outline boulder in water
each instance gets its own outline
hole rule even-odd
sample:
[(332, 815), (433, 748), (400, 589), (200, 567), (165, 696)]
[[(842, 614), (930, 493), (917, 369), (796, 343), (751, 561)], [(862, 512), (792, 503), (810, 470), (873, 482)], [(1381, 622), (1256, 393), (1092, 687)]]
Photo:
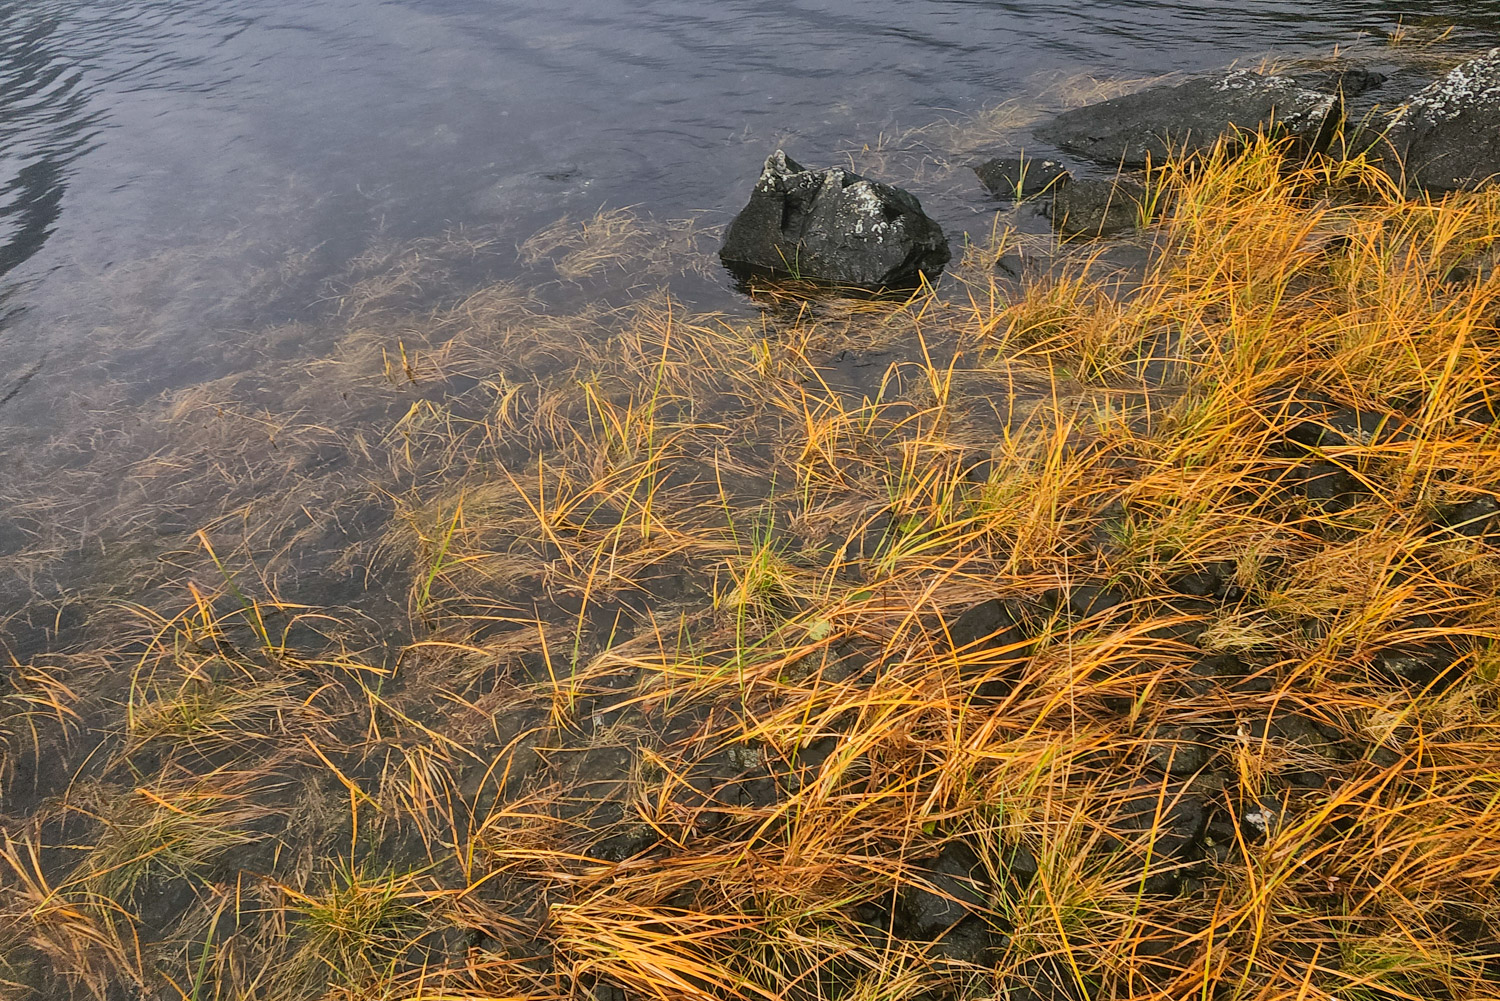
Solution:
[(839, 168), (808, 170), (779, 150), (769, 157), (747, 205), (730, 224), (719, 256), (733, 269), (757, 270), (838, 285), (875, 289), (912, 288), (924, 278), (935, 279), (950, 259), (949, 245), (940, 225), (925, 214), (917, 198), (902, 189), (867, 179)]
[(1455, 67), (1449, 74), (1410, 98), (1389, 131), (1389, 144), (1405, 164), (1407, 179), (1422, 187), (1434, 191), (1471, 190), (1500, 175), (1500, 47)]
[(1063, 113), (1036, 131), (1039, 138), (1072, 154), (1113, 167), (1139, 167), (1161, 163), (1170, 156), (1188, 156), (1208, 152), (1223, 137), (1263, 131), (1275, 136), (1291, 137), (1306, 151), (1323, 151), (1329, 146), (1343, 118), (1342, 102), (1337, 94), (1305, 89), (1290, 77), (1264, 75), (1244, 69), (1214, 78), (1198, 79), (1175, 85), (1160, 86)]

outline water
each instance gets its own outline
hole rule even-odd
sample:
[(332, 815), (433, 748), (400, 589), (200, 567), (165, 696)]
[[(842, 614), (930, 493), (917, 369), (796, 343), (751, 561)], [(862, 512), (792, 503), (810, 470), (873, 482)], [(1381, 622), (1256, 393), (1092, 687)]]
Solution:
[[(455, 231), (483, 232), (490, 242), (464, 272), (470, 283), (517, 274), (514, 244), (563, 214), (586, 217), (603, 206), (722, 224), (741, 204), (766, 152), (782, 143), (806, 163), (831, 162), (883, 136), (1010, 101), (1026, 107), (1059, 102), (1059, 82), (1075, 76), (1145, 77), (1279, 54), (1305, 55), (1378, 44), (1399, 26), (1403, 4), (1341, 0), (1257, 2), (1098, 0), (556, 0), (0, 0), (0, 450), (8, 466), (0, 516), (0, 554), (48, 544), (85, 553), (104, 518), (87, 497), (118, 486), (105, 463), (91, 484), (55, 488), (68, 499), (28, 510), (30, 491), (113, 452), (150, 453), (127, 429), (152, 420), (153, 399), (196, 384), (244, 400), (266, 358), (310, 366), (330, 349), (329, 337), (263, 333), (328, 311), (329, 281), (368, 248)], [(1500, 0), (1425, 4), (1415, 28), (1456, 23), (1456, 42), (1478, 47), (1500, 35)], [(966, 188), (920, 193), (950, 230), (985, 227), (992, 211), (971, 180)], [(722, 274), (676, 279), (695, 304), (734, 309), (739, 301)], [(212, 514), (185, 499), (165, 522), (189, 530)]]

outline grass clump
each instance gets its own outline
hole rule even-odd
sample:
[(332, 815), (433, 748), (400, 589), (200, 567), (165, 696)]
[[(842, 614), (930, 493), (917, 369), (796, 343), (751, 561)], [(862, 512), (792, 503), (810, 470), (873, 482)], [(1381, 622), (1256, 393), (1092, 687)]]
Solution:
[[(1124, 275), (1087, 250), (1017, 289), (992, 268), (1006, 243), (971, 248), (945, 289), (902, 303), (810, 303), (771, 293), (759, 318), (694, 314), (662, 293), (560, 320), (511, 287), (429, 314), (397, 315), (388, 289), (420, 282), (416, 258), (391, 251), (395, 277), (365, 276), (376, 300), (341, 307), (360, 326), (391, 317), (390, 351), (353, 350), (329, 373), (388, 399), (382, 420), (290, 438), (285, 449), (343, 447), (338, 472), (286, 487), (336, 499), (356, 468), (378, 485), (384, 516), (351, 545), (398, 583), (379, 623), (352, 607), (313, 610), (278, 596), (288, 540), (255, 520), (287, 517), (290, 501), (239, 510), (235, 544), (224, 521), (176, 554), (187, 611), (141, 610), (98, 655), (110, 682), (80, 701), (76, 674), (18, 667), (5, 745), (66, 753), (71, 776), (5, 819), (7, 987), (23, 996), (290, 998), (995, 998), (1482, 999), (1500, 991), (1500, 688), (1500, 451), (1496, 447), (1500, 282), (1479, 263), (1500, 233), (1500, 193), (1413, 199), (1358, 162), (1291, 164), (1265, 144), (1163, 172), (1172, 210), (1140, 237), (1150, 263)], [(524, 251), (572, 283), (617, 267), (629, 216), (546, 232)], [(177, 887), (170, 913), (152, 905), (151, 887)], [(85, 726), (103, 742), (73, 751)]]

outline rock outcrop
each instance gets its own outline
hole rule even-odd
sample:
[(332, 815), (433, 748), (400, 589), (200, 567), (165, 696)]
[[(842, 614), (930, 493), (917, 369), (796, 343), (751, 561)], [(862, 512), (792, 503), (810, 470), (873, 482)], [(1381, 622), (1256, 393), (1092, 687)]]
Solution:
[(769, 158), (746, 206), (730, 224), (719, 256), (733, 269), (756, 270), (836, 285), (875, 289), (908, 288), (937, 277), (951, 258), (948, 242), (939, 224), (925, 214), (917, 198), (902, 189), (867, 179), (839, 168), (808, 170), (779, 150)]
[(1112, 167), (1139, 168), (1177, 156), (1207, 153), (1223, 136), (1261, 132), (1292, 138), (1307, 151), (1327, 149), (1343, 119), (1342, 102), (1338, 94), (1306, 89), (1290, 77), (1265, 75), (1239, 69), (1221, 77), (1198, 79), (1175, 85), (1160, 86), (1063, 113), (1036, 131), (1039, 138), (1069, 153)]
[(1462, 64), (1435, 83), (1413, 96), (1399, 113), (1388, 134), (1389, 145), (1404, 164), (1408, 181), (1433, 191), (1469, 190), (1500, 176), (1500, 47)]

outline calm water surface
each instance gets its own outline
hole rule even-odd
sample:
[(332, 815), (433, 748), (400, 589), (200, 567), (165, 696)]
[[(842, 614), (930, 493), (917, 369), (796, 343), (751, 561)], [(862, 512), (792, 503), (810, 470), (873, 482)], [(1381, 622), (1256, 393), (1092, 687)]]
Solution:
[[(810, 161), (829, 158), (846, 142), (1034, 93), (1047, 72), (1140, 75), (1207, 67), (1270, 52), (1323, 52), (1392, 30), (1410, 5), (1324, 0), (1314, 2), (918, 0), (548, 0), (0, 0), (0, 261), (9, 311), (39, 311), (51, 322), (45, 333), (12, 321), (6, 361), (16, 379), (49, 352), (88, 332), (68, 329), (59, 273), (93, 274), (163, 250), (249, 232), (262, 254), (278, 242), (355, 251), (376, 231), (405, 238), (457, 224), (505, 223), (518, 232), (567, 211), (630, 204), (673, 215), (701, 209), (720, 221), (738, 207), (768, 145), (781, 138)], [(1500, 32), (1500, 0), (1421, 4), (1419, 20)], [(167, 324), (172, 302), (189, 290), (162, 287), (157, 296)], [(146, 360), (158, 375), (174, 361), (166, 355)]]
[[(299, 281), (263, 309), (293, 316), (318, 309), (320, 282), (380, 237), (407, 241), (458, 227), (484, 227), (515, 242), (565, 213), (587, 216), (604, 205), (723, 223), (740, 206), (766, 152), (781, 142), (807, 162), (831, 161), (851, 144), (1010, 100), (1046, 104), (1051, 84), (1074, 73), (1121, 78), (1216, 67), (1269, 54), (1328, 54), (1343, 46), (1374, 46), (1399, 25), (1458, 24), (1458, 38), (1478, 46), (1500, 37), (1500, 0), (1408, 4), (1344, 0), (534, 0), (0, 0), (0, 412), (0, 452), (9, 452), (12, 478), (45, 478), (54, 459), (34, 450), (62, 395), (145, 401), (164, 390), (226, 375), (242, 363), (221, 350), (225, 341), (251, 339), (269, 320), (244, 305), (222, 307), (251, 277), (297, 258)], [(970, 203), (933, 201), (946, 226), (962, 228), (987, 212), (976, 190)], [(734, 293), (718, 278), (691, 290), (696, 303), (733, 308)], [(514, 255), (491, 254), (483, 278), (513, 272)], [(322, 347), (314, 338), (293, 349), (314, 357)], [(5, 513), (0, 510), (0, 552), (6, 551)]]

